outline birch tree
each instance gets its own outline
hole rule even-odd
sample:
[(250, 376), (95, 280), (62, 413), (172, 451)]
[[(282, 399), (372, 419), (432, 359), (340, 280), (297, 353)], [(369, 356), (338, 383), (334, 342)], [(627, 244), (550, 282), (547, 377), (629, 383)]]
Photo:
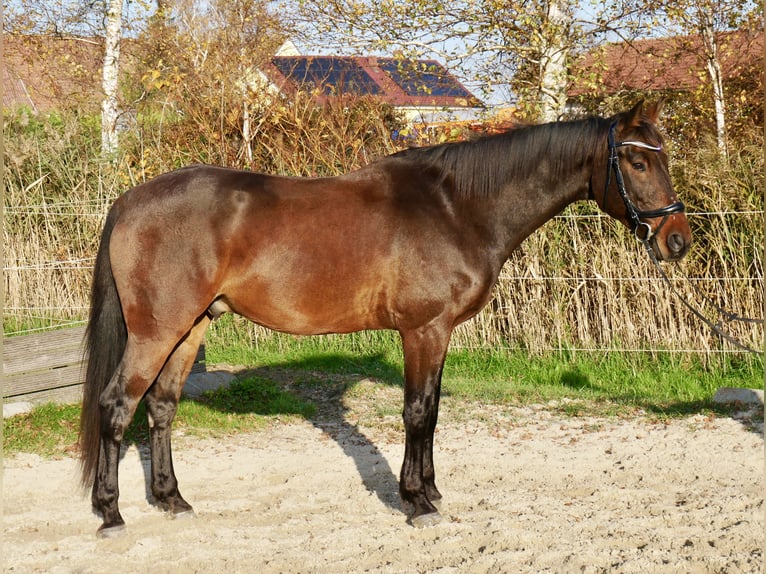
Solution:
[(539, 104), (539, 109), (542, 120), (550, 122), (561, 119), (565, 112), (567, 100), (566, 96), (568, 55), (572, 45), (568, 42), (568, 36), (572, 28), (573, 18), (570, 5), (564, 0), (549, 0), (547, 7), (547, 11), (539, 37), (539, 64), (540, 76), (537, 100)]
[(721, 62), (719, 58), (718, 44), (713, 19), (713, 13), (706, 7), (697, 6), (698, 14), (698, 23), (704, 49), (705, 62), (712, 89), (715, 113), (716, 131), (716, 137), (719, 150), (723, 157), (727, 157), (727, 146), (726, 105)]
[(726, 0), (686, 0), (681, 2), (670, 3), (666, 8), (670, 22), (677, 23), (685, 30), (699, 38), (706, 72), (712, 95), (716, 130), (716, 139), (719, 151), (723, 157), (727, 157), (727, 144), (726, 99), (720, 55), (720, 32), (729, 27), (736, 19), (736, 14), (742, 2)]
[(659, 23), (657, 27), (669, 36), (687, 37), (691, 40), (697, 38), (696, 42), (688, 41), (692, 46), (696, 46), (704, 65), (704, 69), (712, 100), (712, 106), (715, 122), (715, 132), (718, 149), (722, 157), (726, 158), (728, 154), (727, 101), (722, 63), (723, 55), (726, 50), (731, 49), (727, 45), (727, 33), (745, 26), (748, 19), (760, 9), (756, 3), (746, 0), (666, 0), (660, 3), (648, 0), (643, 10), (654, 14)]
[(119, 109), (118, 90), (120, 46), (122, 34), (122, 0), (109, 0), (106, 7), (104, 56), (102, 76), (102, 87), (104, 95), (101, 106), (101, 149), (104, 156), (111, 156), (117, 151), (119, 142), (118, 125)]
[[(100, 74), (102, 97), (100, 104), (101, 112), (101, 151), (106, 156), (113, 154), (119, 145), (118, 134), (119, 100), (118, 95), (120, 44), (124, 27), (141, 27), (140, 17), (148, 12), (147, 0), (133, 0), (133, 18), (126, 21), (123, 16), (123, 0), (92, 0), (88, 2), (79, 2), (75, 0), (17, 0), (9, 6), (9, 19), (3, 22), (4, 31), (26, 35), (30, 38), (60, 38), (89, 44), (100, 43), (100, 39), (104, 38), (103, 67)], [(73, 66), (70, 54), (57, 53), (50, 56), (60, 58), (62, 66)], [(60, 106), (65, 107), (67, 103), (62, 101)], [(99, 78), (93, 78), (98, 84)]]

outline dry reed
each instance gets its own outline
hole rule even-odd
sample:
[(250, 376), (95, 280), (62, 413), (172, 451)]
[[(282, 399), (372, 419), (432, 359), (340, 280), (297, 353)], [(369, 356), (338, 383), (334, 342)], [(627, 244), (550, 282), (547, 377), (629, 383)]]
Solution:
[[(526, 240), (504, 267), (490, 304), (478, 316), (458, 329), (452, 345), (463, 347), (508, 347), (543, 353), (558, 349), (683, 350), (705, 355), (732, 348), (715, 336), (669, 293), (641, 247), (626, 229), (596, 212), (594, 206), (573, 206)], [(157, 137), (158, 122), (139, 125), (129, 139), (123, 156), (115, 164), (99, 161), (96, 132), (82, 119), (63, 117), (57, 122), (45, 122), (20, 114), (9, 123), (12, 136), (6, 139), (5, 248), (5, 333), (80, 321), (86, 317), (91, 268), (104, 215), (112, 201), (129, 186), (195, 159), (210, 159), (209, 151), (201, 150), (181, 123), (162, 123), (165, 139)], [(761, 317), (763, 301), (763, 190), (762, 186), (763, 158), (756, 144), (737, 148), (727, 164), (715, 159), (713, 149), (700, 150), (698, 156), (674, 161), (674, 178), (680, 195), (687, 204), (694, 233), (693, 251), (670, 275), (680, 295), (709, 313), (713, 311), (678, 273), (687, 272), (716, 303), (744, 315)], [(318, 109), (306, 101), (293, 106), (277, 105), (265, 111), (253, 148), (253, 161), (245, 164), (236, 145), (218, 158), (240, 167), (294, 175), (328, 175), (348, 171), (394, 149), (388, 135), (396, 117), (369, 102)], [(749, 345), (761, 346), (762, 326), (747, 324), (732, 327), (732, 332)], [(253, 341), (269, 335), (261, 328), (235, 323)]]

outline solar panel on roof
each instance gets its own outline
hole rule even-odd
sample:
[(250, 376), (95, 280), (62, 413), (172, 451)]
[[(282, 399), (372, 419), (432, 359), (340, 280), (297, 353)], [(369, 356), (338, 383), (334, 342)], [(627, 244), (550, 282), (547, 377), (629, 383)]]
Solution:
[(391, 58), (379, 59), (379, 65), (406, 94), (412, 96), (432, 96), (453, 97), (473, 99), (473, 95), (447, 73), (443, 67), (434, 62), (420, 62)]
[(329, 57), (275, 57), (272, 61), (282, 74), (303, 88), (311, 90), (319, 89), (322, 94), (329, 96), (347, 93), (358, 95), (378, 95), (383, 91), (359, 64), (351, 58)]

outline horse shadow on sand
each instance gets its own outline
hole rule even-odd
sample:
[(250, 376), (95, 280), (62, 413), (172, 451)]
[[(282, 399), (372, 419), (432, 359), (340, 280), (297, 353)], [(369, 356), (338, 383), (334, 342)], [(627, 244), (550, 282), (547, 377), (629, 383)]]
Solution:
[[(261, 415), (299, 415), (336, 442), (343, 451), (355, 464), (364, 487), (389, 508), (404, 511), (398, 492), (398, 476), (372, 439), (357, 425), (348, 420), (355, 415), (347, 405), (347, 395), (362, 381), (395, 388), (399, 391), (397, 407), (400, 414), (403, 402), (401, 367), (386, 360), (382, 354), (355, 355), (351, 353), (322, 352), (299, 360), (282, 362), (260, 367), (208, 372), (195, 377), (219, 382), (222, 387), (243, 384), (247, 381), (270, 383), (281, 395), (291, 395), (312, 406), (308, 411), (295, 408), (290, 401), (273, 401), (263, 408), (258, 407), (247, 410), (209, 400), (205, 394), (195, 398), (183, 397), (182, 401), (196, 400), (224, 413), (251, 413)], [(746, 430), (764, 436), (763, 407), (749, 409), (742, 405), (715, 405), (709, 400), (695, 400), (638, 404), (626, 387), (626, 395), (611, 397), (614, 402), (641, 408), (648, 414), (661, 417), (690, 415), (702, 412), (712, 412), (719, 416), (728, 416), (740, 422)], [(132, 425), (134, 429), (123, 443), (123, 455), (132, 443), (137, 447), (144, 471), (147, 501), (153, 501), (150, 489), (150, 465), (145, 411), (142, 404)], [(585, 372), (575, 367), (561, 373), (560, 383), (571, 388), (591, 390), (603, 393), (604, 389)], [(191, 379), (186, 388), (193, 386)], [(404, 443), (403, 430), (400, 439)]]
[[(349, 420), (350, 409), (346, 404), (346, 395), (361, 382), (394, 387), (403, 393), (401, 367), (389, 362), (380, 354), (357, 355), (331, 352), (254, 368), (245, 367), (224, 371), (215, 371), (193, 375), (195, 384), (206, 379), (214, 381), (213, 387), (233, 390), (246, 383), (256, 389), (259, 382), (269, 384), (271, 393), (283, 394), (265, 404), (258, 407), (242, 409), (240, 405), (210, 400), (211, 394), (219, 391), (195, 392), (194, 399), (184, 395), (180, 401), (197, 401), (221, 412), (277, 416), (299, 415), (336, 442), (343, 451), (355, 464), (364, 487), (390, 509), (404, 511), (398, 492), (398, 476), (376, 444), (358, 426)], [(129, 433), (123, 442), (122, 457), (131, 444), (136, 446), (144, 472), (146, 497), (150, 504), (153, 499), (150, 487), (151, 473), (145, 410), (142, 404), (135, 416)], [(291, 400), (279, 400), (285, 395), (292, 395)], [(399, 413), (403, 400), (400, 393)], [(295, 401), (304, 408), (295, 408)], [(179, 482), (183, 485), (183, 476), (179, 476)]]

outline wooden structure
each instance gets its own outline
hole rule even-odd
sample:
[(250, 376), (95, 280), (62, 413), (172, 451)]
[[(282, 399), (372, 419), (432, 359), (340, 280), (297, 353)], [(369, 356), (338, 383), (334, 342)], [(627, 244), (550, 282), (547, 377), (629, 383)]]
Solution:
[[(84, 375), (83, 339), (86, 327), (78, 327), (8, 338), (3, 339), (3, 378), (2, 393), (4, 402), (26, 401), (35, 403), (56, 402), (78, 402), (81, 398)], [(203, 372), (205, 368), (205, 348), (203, 343), (200, 349), (192, 372)]]

